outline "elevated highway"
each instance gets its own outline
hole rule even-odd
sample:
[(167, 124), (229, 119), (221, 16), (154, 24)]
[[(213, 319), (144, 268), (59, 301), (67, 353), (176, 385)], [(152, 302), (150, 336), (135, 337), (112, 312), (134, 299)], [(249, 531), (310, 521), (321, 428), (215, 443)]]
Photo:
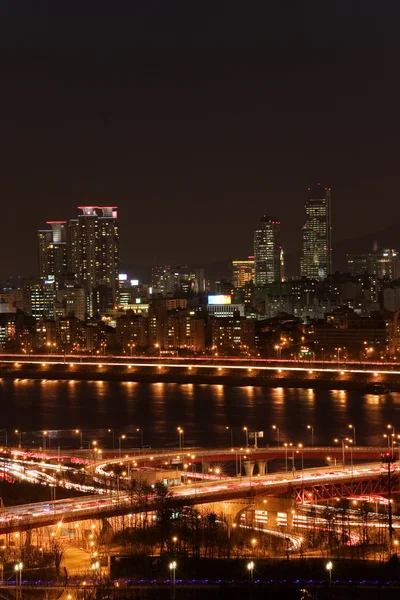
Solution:
[[(364, 465), (307, 469), (292, 474), (286, 473), (278, 473), (255, 477), (239, 477), (204, 483), (195, 482), (190, 485), (183, 485), (173, 488), (173, 496), (162, 502), (153, 496), (137, 499), (126, 493), (90, 496), (57, 501), (49, 503), (45, 502), (5, 508), (0, 511), (0, 534), (57, 524), (63, 522), (71, 522), (89, 519), (96, 519), (156, 510), (163, 506), (177, 507), (187, 505), (196, 505), (215, 502), (227, 502), (244, 498), (251, 504), (257, 496), (273, 496), (281, 494), (290, 494), (295, 496), (298, 502), (310, 502), (314, 500), (313, 494), (316, 490), (324, 487), (331, 490), (330, 496), (326, 493), (322, 499), (328, 500), (332, 496), (332, 490), (340, 493), (340, 489), (346, 489), (353, 497), (358, 486), (360, 495), (367, 495), (379, 489), (379, 493), (384, 493), (387, 486), (385, 479), (385, 468), (379, 463), (370, 463)], [(400, 477), (394, 477), (392, 484), (392, 494), (400, 493)], [(400, 474), (400, 468), (393, 466), (393, 471)]]

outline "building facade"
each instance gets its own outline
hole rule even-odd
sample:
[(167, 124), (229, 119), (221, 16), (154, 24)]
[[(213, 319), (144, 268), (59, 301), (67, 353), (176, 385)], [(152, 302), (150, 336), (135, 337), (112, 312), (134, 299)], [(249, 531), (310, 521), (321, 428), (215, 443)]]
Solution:
[(232, 260), (232, 283), (234, 288), (242, 288), (251, 281), (254, 281), (254, 256), (250, 256), (245, 260)]
[(301, 276), (313, 279), (324, 280), (332, 271), (331, 225), (331, 192), (330, 188), (322, 188), (319, 183), (315, 188), (309, 190), (308, 196), (305, 206), (306, 219), (303, 228), (303, 239), (301, 261)]
[(268, 216), (263, 216), (260, 220), (260, 227), (254, 233), (254, 267), (255, 285), (258, 286), (276, 281), (280, 281), (281, 277), (281, 249), (279, 241), (280, 227), (280, 222)]

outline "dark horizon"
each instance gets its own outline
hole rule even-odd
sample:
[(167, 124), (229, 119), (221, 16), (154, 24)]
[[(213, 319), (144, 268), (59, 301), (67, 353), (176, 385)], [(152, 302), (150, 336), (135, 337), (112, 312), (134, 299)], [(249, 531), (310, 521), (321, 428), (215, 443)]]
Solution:
[(36, 274), (37, 231), (49, 220), (74, 218), (78, 205), (119, 205), (122, 263), (135, 265), (208, 263), (252, 254), (253, 234), (261, 214), (274, 214), (282, 222), (282, 242), (287, 256), (300, 249), (306, 191), (317, 182), (332, 188), (333, 242), (371, 234), (398, 222), (396, 190), (398, 185), (395, 163), (399, 127), (396, 70), (398, 53), (398, 4), (389, 1), (379, 4), (350, 2), (333, 6), (310, 1), (305, 9), (296, 0), (272, 6), (256, 2), (244, 12), (241, 2), (203, 2), (199, 7), (182, 2), (109, 5), (105, 2), (79, 4), (42, 2), (39, 7), (5, 0), (1, 9), (1, 61), (3, 77), (0, 191), (3, 199), (0, 276)]

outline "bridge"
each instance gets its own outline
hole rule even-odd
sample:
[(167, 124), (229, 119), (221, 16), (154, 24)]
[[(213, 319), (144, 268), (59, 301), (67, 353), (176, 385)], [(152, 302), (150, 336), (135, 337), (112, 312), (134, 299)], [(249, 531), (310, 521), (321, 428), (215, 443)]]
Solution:
[(181, 380), (186, 382), (209, 381), (219, 381), (244, 380), (249, 384), (261, 385), (272, 379), (283, 386), (288, 384), (288, 379), (293, 386), (297, 380), (314, 386), (320, 381), (333, 381), (344, 387), (349, 387), (386, 382), (396, 388), (400, 388), (400, 363), (393, 361), (335, 361), (244, 358), (196, 357), (143, 357), (72, 355), (47, 354), (40, 355), (2, 354), (0, 358), (0, 376), (52, 379), (87, 379), (89, 371), (91, 377), (97, 379), (117, 378), (121, 381), (144, 380), (168, 381)]
[[(162, 501), (150, 495), (146, 498), (137, 499), (127, 493), (108, 494), (23, 505), (5, 508), (0, 511), (0, 534), (4, 534), (57, 524), (63, 522), (72, 522), (89, 519), (100, 519), (115, 516), (154, 511), (166, 506), (175, 507), (220, 502), (230, 502), (244, 499), (249, 504), (253, 503), (257, 497), (265, 496), (290, 495), (298, 502), (312, 502), (337, 497), (387, 493), (387, 482), (385, 476), (385, 467), (378, 463), (322, 468), (305, 469), (299, 472), (270, 474), (256, 477), (239, 477), (210, 482), (199, 483), (195, 481), (189, 485), (180, 485), (173, 489), (173, 496)], [(400, 477), (394, 477), (391, 486), (391, 494), (400, 493)], [(392, 466), (394, 474), (400, 474), (400, 467)]]

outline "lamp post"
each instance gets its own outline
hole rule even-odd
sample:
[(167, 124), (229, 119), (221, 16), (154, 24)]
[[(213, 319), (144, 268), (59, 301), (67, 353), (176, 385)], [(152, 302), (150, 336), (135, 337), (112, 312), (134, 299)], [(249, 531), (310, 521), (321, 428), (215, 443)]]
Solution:
[(92, 563), (92, 569), (94, 577), (94, 580), (97, 580), (99, 572), (100, 564), (98, 561), (94, 561), (96, 562)]
[[(392, 431), (391, 432), (390, 437), (391, 437), (392, 453), (392, 458), (394, 454), (394, 446), (393, 442), (395, 437), (395, 427), (388, 423), (387, 428)], [(388, 441), (389, 443), (389, 440)]]
[(21, 593), (22, 583), (22, 572), (23, 564), (24, 563), (20, 562), (16, 564), (14, 568), (16, 573), (16, 590), (18, 590), (18, 585)]
[(114, 450), (115, 448), (115, 439), (114, 430), (112, 429), (108, 429), (108, 433), (111, 433), (112, 434), (113, 448)]
[(141, 447), (143, 450), (143, 430), (141, 428), (138, 428), (137, 427), (136, 432), (140, 433), (141, 443)]
[(228, 431), (229, 429), (230, 435), (231, 447), (233, 447), (233, 433), (232, 428), (231, 426), (227, 426), (224, 428)]
[(302, 471), (304, 471), (304, 448), (302, 443), (300, 443), (299, 442), (298, 447), (301, 453), (301, 457)]
[(254, 577), (254, 568), (255, 566), (253, 561), (251, 561), (247, 564), (247, 568), (249, 572), (250, 576), (250, 582), (253, 583)]
[(80, 450), (84, 449), (83, 448), (83, 434), (82, 430), (76, 429), (75, 432), (75, 434), (80, 434)]
[(280, 431), (278, 426), (276, 425), (272, 425), (272, 429), (276, 431), (277, 435), (277, 445), (279, 449), (280, 443)]
[(331, 561), (329, 561), (326, 565), (326, 569), (328, 570), (329, 574), (329, 584), (331, 587), (332, 583), (332, 573), (333, 565)]
[[(45, 431), (42, 432), (42, 446), (44, 451), (46, 451), (46, 436), (47, 436), (49, 432), (45, 430)], [(49, 438), (49, 449), (50, 447), (50, 436)]]
[(177, 562), (176, 561), (172, 561), (169, 565), (169, 569), (171, 573), (172, 596), (174, 599), (175, 595), (176, 575)]
[(248, 443), (248, 427), (244, 426), (246, 427), (243, 427), (243, 429), (245, 433), (246, 446), (247, 448), (249, 444)]
[(14, 430), (15, 434), (18, 435), (19, 440), (18, 444), (18, 448), (21, 449), (22, 445), (22, 432), (20, 430), (16, 429)]
[(121, 457), (121, 444), (122, 440), (126, 438), (126, 435), (125, 434), (121, 434), (123, 435), (119, 436), (119, 457)]
[(350, 429), (352, 429), (353, 433), (354, 446), (356, 446), (356, 429), (354, 425), (353, 424), (349, 424), (348, 427)]
[(311, 425), (307, 425), (307, 429), (310, 430), (311, 430), (311, 444), (313, 448), (314, 446), (314, 427)]
[(284, 443), (285, 453), (285, 467), (286, 473), (288, 470), (288, 444), (286, 443)]
[(178, 434), (179, 438), (179, 446), (180, 450), (182, 450), (184, 446), (184, 432), (183, 428), (179, 427), (177, 427)]
[(336, 443), (340, 443), (341, 441), (342, 447), (342, 460), (343, 468), (345, 465), (345, 446), (344, 441), (345, 443), (345, 438), (341, 438), (340, 440), (337, 438), (335, 438), (334, 441)]

